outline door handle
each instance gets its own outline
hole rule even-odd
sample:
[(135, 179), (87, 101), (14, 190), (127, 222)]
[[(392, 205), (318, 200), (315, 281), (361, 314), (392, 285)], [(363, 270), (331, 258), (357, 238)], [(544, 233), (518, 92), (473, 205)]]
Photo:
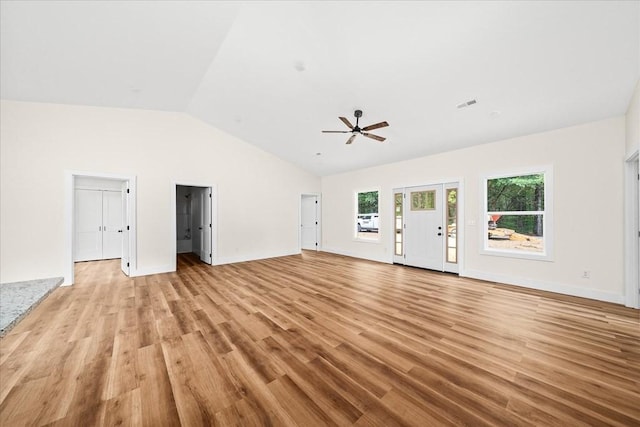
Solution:
[(118, 230), (119, 233), (122, 233), (124, 231), (122, 230)]
[(437, 233), (438, 236), (442, 236), (442, 233), (440, 232)]
[(202, 227), (198, 227), (199, 230), (202, 230)]

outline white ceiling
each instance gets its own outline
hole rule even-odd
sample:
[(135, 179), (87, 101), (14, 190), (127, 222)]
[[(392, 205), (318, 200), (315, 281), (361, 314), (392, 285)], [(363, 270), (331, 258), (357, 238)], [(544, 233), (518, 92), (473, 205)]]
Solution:
[[(186, 112), (320, 176), (420, 156), (624, 114), (640, 72), (640, 1), (473, 2), (210, 2), (2, 1), (0, 15), (0, 96), (4, 99)], [(371, 132), (388, 138), (384, 144), (359, 136), (350, 147), (344, 144), (349, 134), (321, 134), (321, 130), (346, 130), (338, 115), (352, 119), (355, 108), (364, 110), (361, 125), (387, 120), (391, 126)], [(476, 105), (460, 110), (455, 105), (476, 98)]]

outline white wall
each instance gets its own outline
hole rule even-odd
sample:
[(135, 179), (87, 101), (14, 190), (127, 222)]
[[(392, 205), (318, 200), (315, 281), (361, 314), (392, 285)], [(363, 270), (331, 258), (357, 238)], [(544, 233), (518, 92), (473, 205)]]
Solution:
[(636, 85), (636, 86), (629, 105), (626, 115), (626, 156), (629, 157), (640, 150), (640, 79)]
[(137, 176), (138, 269), (145, 272), (165, 270), (175, 255), (170, 248), (176, 237), (171, 232), (171, 182), (210, 182), (218, 187), (218, 263), (296, 253), (298, 249), (298, 222), (300, 194), (319, 192), (319, 178), (185, 114), (151, 111), (2, 101), (0, 108), (0, 283), (64, 276), (64, 170), (106, 173)]
[[(411, 186), (460, 177), (464, 185), (465, 244), (462, 255), (464, 259), (464, 275), (621, 303), (624, 295), (623, 274), (623, 162), (625, 146), (625, 117), (619, 117), (568, 128), (501, 141), (465, 149), (322, 178), (323, 210), (323, 246), (325, 250), (391, 263), (393, 249), (390, 236), (392, 224), (392, 188)], [(507, 258), (481, 254), (481, 226), (469, 226), (469, 219), (482, 224), (481, 176), (489, 174), (551, 164), (554, 169), (554, 243), (555, 253), (553, 262)], [(354, 192), (379, 187), (382, 240), (377, 243), (365, 243), (353, 240)], [(591, 279), (581, 279), (583, 270), (591, 271)]]

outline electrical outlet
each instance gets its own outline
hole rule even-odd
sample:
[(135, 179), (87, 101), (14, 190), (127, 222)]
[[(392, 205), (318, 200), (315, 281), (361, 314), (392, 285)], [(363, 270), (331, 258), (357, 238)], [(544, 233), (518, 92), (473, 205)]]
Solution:
[(582, 276), (580, 276), (584, 279), (590, 279), (590, 271), (586, 270), (582, 272)]

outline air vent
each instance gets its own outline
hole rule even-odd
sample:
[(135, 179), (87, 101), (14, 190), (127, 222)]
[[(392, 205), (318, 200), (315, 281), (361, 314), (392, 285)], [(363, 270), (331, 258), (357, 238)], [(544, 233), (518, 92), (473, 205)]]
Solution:
[(474, 99), (458, 104), (456, 108), (460, 109), (468, 107), (477, 103), (478, 102)]

